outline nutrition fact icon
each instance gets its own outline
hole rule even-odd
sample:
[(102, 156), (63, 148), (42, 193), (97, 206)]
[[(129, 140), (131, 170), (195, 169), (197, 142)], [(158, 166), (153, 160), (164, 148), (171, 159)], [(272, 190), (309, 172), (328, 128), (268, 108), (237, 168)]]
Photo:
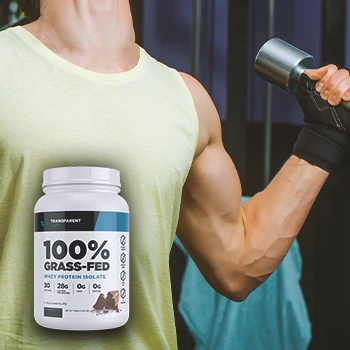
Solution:
[(120, 277), (122, 281), (125, 281), (126, 277), (126, 273), (124, 270), (120, 273)]
[(120, 292), (120, 297), (123, 299), (125, 299), (126, 295), (126, 290), (123, 288)]

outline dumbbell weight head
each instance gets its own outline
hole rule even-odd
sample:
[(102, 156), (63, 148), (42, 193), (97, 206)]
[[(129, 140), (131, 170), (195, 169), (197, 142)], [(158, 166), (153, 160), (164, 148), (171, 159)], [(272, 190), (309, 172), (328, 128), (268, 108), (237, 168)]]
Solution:
[(264, 44), (258, 53), (255, 60), (255, 71), (257, 75), (265, 80), (291, 94), (296, 94), (301, 74), (307, 69), (314, 69), (316, 65), (314, 57), (306, 53), (284, 41), (278, 38), (272, 38)]
[[(272, 38), (264, 44), (257, 54), (255, 61), (255, 71), (258, 76), (263, 79), (291, 94), (297, 94), (298, 86), (302, 73), (307, 69), (314, 69), (316, 65), (315, 62), (314, 57), (306, 53), (286, 42), (278, 38)], [(350, 111), (350, 102), (342, 101), (340, 105)]]

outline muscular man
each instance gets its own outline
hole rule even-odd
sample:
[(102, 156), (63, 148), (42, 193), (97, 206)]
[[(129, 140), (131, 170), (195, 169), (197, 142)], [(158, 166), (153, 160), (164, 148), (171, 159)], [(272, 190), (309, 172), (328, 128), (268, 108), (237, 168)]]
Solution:
[[(292, 155), (266, 189), (240, 207), (241, 187), (235, 167), (222, 145), (219, 116), (211, 99), (200, 83), (187, 74), (179, 73), (155, 60), (136, 44), (128, 0), (41, 0), (41, 17), (29, 25), (7, 29), (0, 34), (0, 281), (0, 343), (4, 349), (124, 349), (177, 349), (171, 293), (168, 259), (175, 231), (207, 280), (219, 293), (235, 301), (242, 301), (277, 268), (296, 237), (315, 199), (330, 173), (340, 163), (346, 144), (346, 128), (337, 127), (338, 115), (319, 116), (320, 110), (308, 105), (309, 90), (299, 95), (307, 123)], [(120, 329), (98, 332), (60, 332), (48, 330), (36, 324), (33, 317), (33, 252), (32, 223), (34, 202), (41, 196), (42, 172), (49, 167), (87, 165), (119, 168), (122, 178), (122, 194), (128, 201), (131, 211), (131, 260), (130, 321)], [(331, 65), (306, 72), (313, 80), (317, 80), (322, 102), (337, 106), (342, 99), (350, 101), (350, 74)], [(323, 153), (313, 147), (316, 143), (322, 145)], [(305, 87), (313, 83), (306, 80)]]

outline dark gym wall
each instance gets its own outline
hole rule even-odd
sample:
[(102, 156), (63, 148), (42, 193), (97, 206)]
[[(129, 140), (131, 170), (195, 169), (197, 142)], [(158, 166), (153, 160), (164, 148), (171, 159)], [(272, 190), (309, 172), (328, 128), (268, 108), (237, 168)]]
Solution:
[[(192, 12), (191, 1), (185, 0), (169, 1), (147, 0), (147, 6), (144, 6), (143, 24), (143, 40), (144, 46), (154, 57), (170, 66), (187, 73), (191, 73), (191, 18)], [(222, 119), (226, 119), (227, 101), (227, 70), (228, 28), (228, 12), (229, 0), (213, 1), (215, 0), (202, 0), (202, 22), (200, 74), (200, 80), (212, 96)]]
[(130, 4), (132, 13), (134, 26), (136, 37), (136, 41), (141, 47), (143, 44), (142, 38), (143, 24), (143, 0), (130, 0)]
[(348, 0), (346, 2), (346, 9), (345, 28), (345, 65), (346, 67), (350, 67), (350, 1)]
[(0, 3), (0, 27), (4, 26), (8, 21), (8, 8), (9, 0), (1, 0)]
[[(316, 201), (304, 226), (299, 236), (304, 262), (304, 270), (302, 284), (313, 326), (313, 338), (309, 350), (349, 348), (348, 327), (350, 320), (350, 304), (347, 287), (348, 261), (348, 249), (350, 242), (349, 232), (348, 210), (350, 203), (350, 190), (349, 171), (333, 173), (329, 178)], [(345, 0), (323, 0), (322, 53), (322, 64), (333, 63), (344, 67), (345, 53), (348, 48), (346, 37), (347, 8)]]
[[(318, 0), (295, 0), (291, 1), (276, 1), (274, 36), (286, 41), (304, 51), (310, 54), (315, 58), (317, 65), (321, 65), (322, 35), (322, 1)], [(250, 63), (248, 80), (250, 83), (248, 87), (248, 91), (250, 98), (248, 101), (248, 120), (255, 122), (264, 122), (265, 100), (265, 82), (254, 74), (254, 60), (257, 53), (262, 46), (267, 40), (267, 0), (250, 0), (249, 4), (250, 14), (250, 21), (249, 26), (253, 29), (249, 38), (249, 43), (250, 47), (248, 59)], [(299, 107), (293, 98), (286, 93), (276, 88), (273, 88), (273, 94), (272, 117), (274, 123), (283, 123), (301, 124), (302, 118)]]

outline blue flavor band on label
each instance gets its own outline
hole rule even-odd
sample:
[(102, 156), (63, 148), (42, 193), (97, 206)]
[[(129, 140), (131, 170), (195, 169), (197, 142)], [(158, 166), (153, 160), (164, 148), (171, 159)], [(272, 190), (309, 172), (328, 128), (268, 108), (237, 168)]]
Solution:
[(125, 232), (129, 232), (129, 214), (125, 213), (117, 212), (100, 212), (98, 216), (94, 231), (112, 231)]

